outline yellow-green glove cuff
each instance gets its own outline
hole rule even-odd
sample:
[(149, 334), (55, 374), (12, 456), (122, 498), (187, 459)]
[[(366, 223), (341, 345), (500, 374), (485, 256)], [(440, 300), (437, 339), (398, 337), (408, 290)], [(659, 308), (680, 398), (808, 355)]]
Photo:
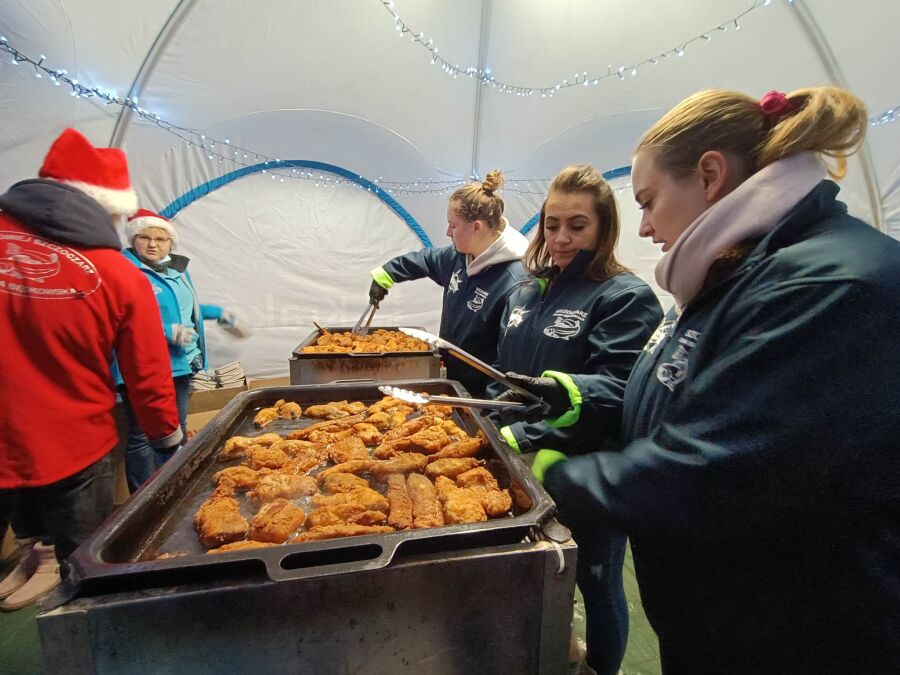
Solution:
[(556, 463), (567, 460), (567, 456), (563, 453), (555, 450), (547, 449), (541, 449), (536, 454), (531, 468), (533, 474), (539, 481), (543, 483), (547, 470)]
[(555, 419), (549, 419), (545, 420), (548, 425), (554, 428), (568, 427), (574, 425), (579, 420), (583, 398), (580, 390), (570, 375), (556, 371), (549, 370), (542, 372), (542, 377), (549, 377), (554, 379), (565, 389), (568, 394), (572, 407), (567, 411)]
[(510, 426), (505, 426), (500, 429), (500, 434), (504, 440), (516, 454), (520, 454), (521, 450)]
[(371, 275), (374, 281), (384, 289), (388, 290), (396, 283), (384, 269), (382, 266), (371, 271)]

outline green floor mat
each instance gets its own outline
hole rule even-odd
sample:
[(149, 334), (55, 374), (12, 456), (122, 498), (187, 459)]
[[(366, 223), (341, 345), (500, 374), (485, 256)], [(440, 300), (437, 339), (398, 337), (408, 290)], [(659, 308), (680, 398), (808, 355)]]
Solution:
[[(630, 547), (627, 549), (623, 572), (623, 580), (628, 603), (629, 619), (629, 636), (627, 648), (621, 669), (622, 675), (660, 675), (661, 671), (657, 638), (644, 613), (638, 590)], [(583, 646), (585, 632), (583, 600), (580, 593), (576, 588), (575, 627), (579, 639)]]

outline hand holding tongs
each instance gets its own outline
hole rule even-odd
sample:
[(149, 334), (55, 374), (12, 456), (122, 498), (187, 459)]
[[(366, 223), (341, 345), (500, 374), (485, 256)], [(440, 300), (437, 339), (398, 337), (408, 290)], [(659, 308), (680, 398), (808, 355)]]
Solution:
[(378, 304), (374, 302), (369, 303), (351, 331), (351, 335), (356, 336), (366, 336), (375, 313), (378, 308)]
[[(541, 419), (547, 411), (548, 407), (543, 400), (507, 378), (505, 374), (455, 345), (439, 337), (420, 329), (401, 327), (400, 331), (446, 351), (452, 355), (504, 385), (509, 389), (518, 393), (529, 403), (514, 403), (492, 400), (487, 401), (482, 399), (458, 399), (462, 401), (475, 401), (485, 404), (466, 406), (491, 409), (513, 413), (519, 413), (517, 417), (523, 417), (529, 421), (535, 418)], [(511, 405), (521, 407), (512, 409)], [(456, 405), (464, 406), (467, 404), (461, 403)], [(430, 397), (434, 403), (435, 397)], [(455, 404), (445, 402), (450, 405)]]

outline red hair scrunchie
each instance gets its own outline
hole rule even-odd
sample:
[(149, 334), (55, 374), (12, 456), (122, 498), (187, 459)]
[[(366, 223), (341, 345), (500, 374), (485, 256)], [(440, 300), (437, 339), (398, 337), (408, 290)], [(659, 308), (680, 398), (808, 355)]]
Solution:
[(759, 105), (763, 114), (773, 122), (773, 124), (777, 124), (780, 120), (794, 112), (797, 108), (796, 104), (789, 100), (783, 92), (773, 90), (766, 93), (759, 101)]

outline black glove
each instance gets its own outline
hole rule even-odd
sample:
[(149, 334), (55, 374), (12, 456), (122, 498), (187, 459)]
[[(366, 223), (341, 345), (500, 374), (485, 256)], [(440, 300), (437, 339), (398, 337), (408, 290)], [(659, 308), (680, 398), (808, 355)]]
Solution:
[(384, 288), (375, 281), (373, 280), (369, 290), (370, 303), (377, 307), (379, 305), (380, 301), (384, 299), (388, 293), (388, 290)]
[[(512, 372), (507, 372), (506, 377), (515, 384), (542, 400), (549, 407), (545, 415), (550, 418), (557, 418), (572, 407), (568, 392), (557, 380), (549, 377), (533, 377), (522, 375)], [(495, 400), (525, 403), (532, 403), (529, 399), (518, 392), (508, 389)]]

